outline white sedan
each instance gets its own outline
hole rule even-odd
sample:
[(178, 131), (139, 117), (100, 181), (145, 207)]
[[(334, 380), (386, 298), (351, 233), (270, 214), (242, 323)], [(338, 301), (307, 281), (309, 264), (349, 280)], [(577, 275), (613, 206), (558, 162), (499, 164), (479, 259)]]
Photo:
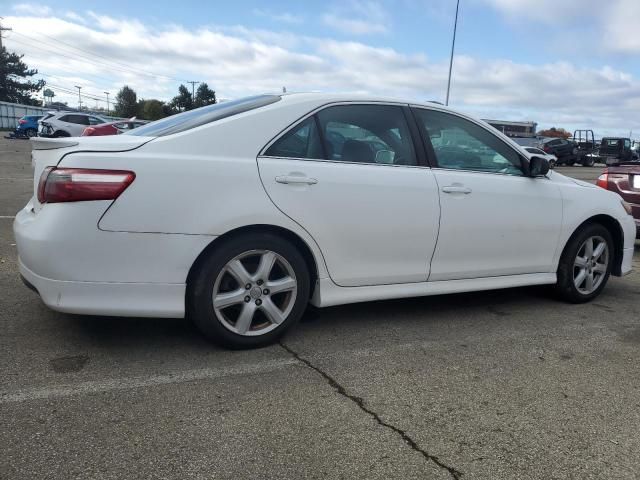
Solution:
[(611, 274), (624, 275), (631, 270), (636, 228), (628, 205), (612, 192), (548, 171), (547, 160), (531, 155), (487, 124), (433, 103), (419, 104), (375, 97), (321, 94), (261, 95), (204, 107), (160, 120), (119, 136), (33, 140), (34, 196), (14, 222), (21, 275), (51, 309), (72, 313), (121, 316), (191, 317), (207, 336), (229, 347), (251, 347), (273, 342), (300, 318), (308, 303), (319, 307), (363, 301), (548, 284), (565, 300), (582, 303), (599, 295)]

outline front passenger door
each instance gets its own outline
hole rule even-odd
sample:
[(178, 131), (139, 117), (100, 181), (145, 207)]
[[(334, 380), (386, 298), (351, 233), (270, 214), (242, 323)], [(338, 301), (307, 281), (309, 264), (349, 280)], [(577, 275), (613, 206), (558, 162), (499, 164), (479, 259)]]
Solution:
[(558, 242), (562, 219), (562, 200), (559, 188), (546, 178), (531, 178), (524, 175), (521, 164), (521, 154), (512, 146), (485, 127), (456, 114), (431, 109), (415, 108), (416, 117), (433, 158), (434, 172), (440, 193), (441, 213), (440, 232), (431, 267), (430, 281), (450, 280), (537, 273), (555, 272), (553, 259)]

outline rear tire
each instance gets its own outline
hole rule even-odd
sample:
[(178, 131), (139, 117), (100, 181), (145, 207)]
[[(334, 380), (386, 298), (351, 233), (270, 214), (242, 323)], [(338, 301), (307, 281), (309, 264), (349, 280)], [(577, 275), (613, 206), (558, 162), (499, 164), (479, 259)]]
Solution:
[(610, 275), (615, 254), (613, 239), (608, 230), (602, 225), (593, 223), (585, 226), (576, 232), (570, 240), (562, 253), (557, 272), (557, 283), (555, 287), (555, 292), (560, 299), (572, 303), (582, 303), (587, 302), (598, 296), (605, 287)]
[(199, 265), (188, 285), (187, 298), (187, 309), (196, 326), (210, 339), (222, 346), (235, 349), (252, 348), (268, 345), (276, 341), (298, 321), (305, 311), (309, 299), (310, 277), (303, 255), (289, 241), (270, 233), (258, 233), (234, 238), (215, 247)]
[(37, 135), (37, 130), (33, 128), (30, 128), (25, 131), (25, 133), (26, 137), (30, 138), (38, 136)]

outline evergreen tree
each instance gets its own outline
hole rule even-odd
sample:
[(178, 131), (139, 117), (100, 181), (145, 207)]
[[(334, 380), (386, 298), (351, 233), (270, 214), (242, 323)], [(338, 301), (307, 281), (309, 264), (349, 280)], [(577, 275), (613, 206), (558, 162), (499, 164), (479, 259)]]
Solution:
[(8, 52), (4, 46), (0, 51), (0, 101), (33, 105), (41, 105), (42, 102), (32, 96), (41, 90), (45, 84), (44, 80), (33, 81), (28, 79), (39, 72), (35, 69), (29, 69), (27, 65), (22, 61), (23, 55)]
[(173, 109), (180, 112), (190, 110), (193, 108), (193, 102), (192, 95), (188, 88), (184, 84), (180, 84), (178, 95), (171, 100), (171, 105)]
[(114, 107), (114, 112), (116, 116), (130, 118), (137, 115), (138, 108), (137, 95), (133, 89), (126, 85), (116, 94), (116, 101)]
[(207, 83), (203, 82), (198, 87), (196, 91), (194, 104), (194, 108), (202, 107), (203, 106), (217, 103), (216, 95), (215, 91), (210, 89)]

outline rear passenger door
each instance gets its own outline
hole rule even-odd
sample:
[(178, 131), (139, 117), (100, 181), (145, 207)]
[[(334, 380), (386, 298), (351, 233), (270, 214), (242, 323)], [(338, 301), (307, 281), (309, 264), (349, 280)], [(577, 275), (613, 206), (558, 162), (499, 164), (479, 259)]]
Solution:
[(258, 158), (259, 171), (265, 189), (278, 208), (312, 235), (322, 251), (331, 279), (340, 286), (356, 286), (423, 282), (427, 279), (430, 260), (434, 250), (440, 214), (437, 188), (432, 171), (421, 161), (407, 122), (407, 108), (399, 105), (365, 104), (341, 104), (327, 107), (299, 122), (269, 145)]
[(64, 130), (72, 136), (81, 136), (83, 131), (89, 124), (89, 118), (87, 115), (75, 114), (68, 114), (60, 117), (61, 126), (63, 130)]

